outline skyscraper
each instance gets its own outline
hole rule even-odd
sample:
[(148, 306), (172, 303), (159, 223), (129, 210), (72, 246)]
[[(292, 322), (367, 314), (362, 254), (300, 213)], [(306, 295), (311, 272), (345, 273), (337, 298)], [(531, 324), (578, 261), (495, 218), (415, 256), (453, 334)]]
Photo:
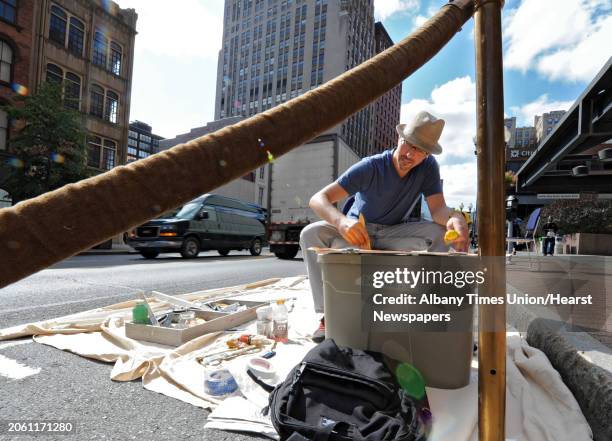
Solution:
[[(298, 96), (360, 64), (375, 54), (374, 37), (374, 8), (372, 0), (225, 0), (223, 41), (219, 55), (216, 90), (215, 119), (237, 116), (248, 117)], [(374, 105), (369, 105), (326, 133), (340, 134), (359, 156), (364, 156), (373, 151), (374, 124)]]
[[(398, 135), (395, 128), (400, 121), (402, 85), (401, 83), (378, 99), (374, 104), (373, 129), (373, 144), (371, 150), (368, 154), (379, 153), (396, 145), (398, 139)], [(375, 27), (375, 53), (377, 54), (392, 46), (394, 43), (381, 22), (376, 22)]]

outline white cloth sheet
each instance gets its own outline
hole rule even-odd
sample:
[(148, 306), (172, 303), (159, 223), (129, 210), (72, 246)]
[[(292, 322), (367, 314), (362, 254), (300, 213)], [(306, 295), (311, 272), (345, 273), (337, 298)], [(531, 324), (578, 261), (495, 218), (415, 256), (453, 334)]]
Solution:
[[(239, 332), (210, 334), (199, 337), (177, 348), (134, 340), (125, 336), (124, 321), (130, 318), (134, 300), (47, 321), (22, 325), (0, 330), (0, 341), (33, 335), (35, 341), (86, 357), (114, 364), (109, 377), (116, 381), (128, 381), (141, 378), (145, 388), (203, 408), (214, 409), (207, 419), (206, 428), (255, 432), (276, 439), (276, 433), (262, 410), (267, 403), (267, 394), (246, 375), (246, 364), (250, 356), (239, 357), (221, 365), (231, 372), (239, 386), (239, 392), (230, 397), (222, 399), (208, 395), (204, 388), (205, 368), (195, 359), (226, 348), (226, 340), (244, 333), (255, 333), (255, 322), (248, 324)], [(579, 441), (592, 439), (591, 431), (575, 399), (542, 352), (530, 346), (516, 334), (507, 338), (507, 372), (506, 439), (520, 441)], [(180, 296), (189, 301), (208, 300), (239, 295), (246, 300), (270, 300), (290, 297), (290, 342), (276, 347), (277, 355), (270, 360), (277, 372), (276, 377), (266, 381), (271, 384), (279, 383), (314, 345), (309, 339), (317, 320), (307, 279), (303, 276), (263, 281), (252, 284), (206, 291)], [(470, 384), (462, 389), (450, 390), (427, 388), (434, 422), (430, 440), (477, 441), (477, 370), (473, 369)], [(153, 301), (152, 306), (157, 312), (169, 306), (161, 301)]]

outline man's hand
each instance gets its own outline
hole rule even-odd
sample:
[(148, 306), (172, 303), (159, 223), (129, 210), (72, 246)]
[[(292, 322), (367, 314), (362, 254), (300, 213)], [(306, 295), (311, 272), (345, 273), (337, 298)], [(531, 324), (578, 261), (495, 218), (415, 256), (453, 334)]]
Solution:
[(366, 245), (368, 241), (368, 234), (366, 228), (360, 224), (358, 220), (349, 218), (345, 216), (343, 216), (337, 226), (338, 230), (344, 239), (350, 244), (354, 246), (362, 247)]
[(467, 252), (469, 243), (468, 239), (468, 228), (467, 223), (463, 215), (459, 214), (453, 214), (448, 220), (446, 226), (448, 231), (452, 230), (456, 231), (459, 235), (457, 239), (453, 241), (451, 245), (456, 251), (463, 252)]

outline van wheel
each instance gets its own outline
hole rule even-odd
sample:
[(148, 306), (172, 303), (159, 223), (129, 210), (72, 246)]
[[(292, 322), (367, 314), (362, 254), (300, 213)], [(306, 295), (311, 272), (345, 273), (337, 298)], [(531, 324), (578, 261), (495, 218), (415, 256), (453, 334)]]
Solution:
[(159, 252), (155, 251), (141, 251), (140, 254), (146, 259), (152, 259), (156, 258), (159, 254)]
[(297, 246), (295, 247), (288, 247), (283, 250), (285, 251), (279, 251), (275, 252), (276, 257), (280, 259), (287, 260), (293, 259), (297, 254), (299, 249)]
[(218, 251), (219, 255), (223, 256), (227, 256), (229, 254), (230, 250), (228, 249), (219, 249)]
[(200, 246), (198, 240), (192, 237), (189, 237), (183, 241), (180, 253), (183, 258), (193, 258), (197, 257), (200, 251)]
[(258, 256), (261, 254), (262, 250), (262, 244), (260, 238), (255, 238), (257, 239), (254, 239), (249, 250), (252, 256)]

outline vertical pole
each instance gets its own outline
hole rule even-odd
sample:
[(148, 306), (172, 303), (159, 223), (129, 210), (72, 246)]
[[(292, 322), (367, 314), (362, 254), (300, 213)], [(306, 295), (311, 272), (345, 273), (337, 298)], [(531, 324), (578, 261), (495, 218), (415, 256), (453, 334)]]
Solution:
[[(505, 157), (503, 119), (503, 87), (501, 21), (501, 10), (504, 0), (475, 0), (475, 26), (477, 125), (478, 185), (478, 234), (481, 255), (487, 257), (488, 276), (482, 290), (485, 296), (506, 296), (505, 252), (504, 167)], [(480, 305), (479, 310), (479, 441), (503, 441), (505, 437), (505, 377), (506, 373), (505, 356), (506, 352), (505, 305)]]

